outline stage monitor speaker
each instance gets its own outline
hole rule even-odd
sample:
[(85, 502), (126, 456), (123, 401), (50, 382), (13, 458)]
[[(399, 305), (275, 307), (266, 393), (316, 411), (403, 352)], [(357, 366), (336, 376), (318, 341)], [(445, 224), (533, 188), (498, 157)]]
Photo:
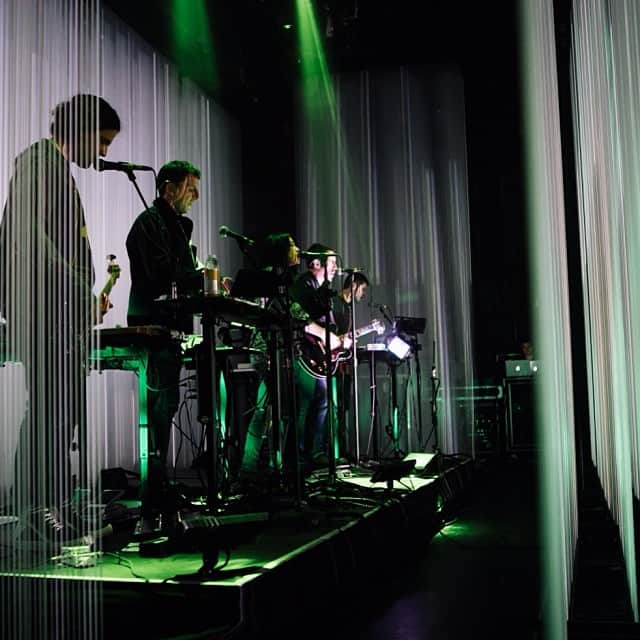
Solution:
[(415, 470), (419, 472), (421, 476), (433, 476), (438, 474), (439, 470), (439, 462), (437, 454), (433, 453), (417, 452), (411, 452), (405, 456), (404, 461), (415, 460)]
[(416, 460), (399, 460), (380, 464), (375, 470), (370, 479), (370, 483), (383, 482), (387, 482), (387, 489), (392, 489), (394, 480), (399, 480), (410, 475), (414, 469), (416, 464)]
[(270, 517), (268, 512), (251, 512), (216, 516), (207, 514), (195, 514), (182, 517), (176, 532), (174, 545), (181, 550), (198, 550), (203, 552), (203, 564), (196, 574), (188, 574), (175, 577), (179, 579), (205, 578), (216, 573), (220, 552), (225, 551), (228, 557), (232, 548), (250, 540), (262, 530)]
[(530, 379), (524, 380), (510, 380), (506, 382), (506, 405), (507, 449), (512, 452), (525, 451), (532, 451), (536, 448), (535, 393), (535, 380)]

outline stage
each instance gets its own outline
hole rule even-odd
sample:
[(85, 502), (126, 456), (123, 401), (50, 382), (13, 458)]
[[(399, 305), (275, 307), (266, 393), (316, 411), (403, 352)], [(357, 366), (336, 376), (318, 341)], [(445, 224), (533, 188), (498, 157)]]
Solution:
[[(384, 576), (411, 558), (411, 548), (428, 544), (473, 481), (473, 463), (470, 459), (442, 457), (439, 466), (411, 472), (397, 479), (372, 483), (372, 467), (339, 466), (334, 477), (319, 471), (307, 478), (302, 496), (231, 497), (213, 517), (181, 510), (181, 520), (161, 535), (134, 535), (123, 547), (89, 556), (86, 563), (94, 566), (72, 567), (68, 558), (58, 558), (40, 566), (1, 572), (2, 591), (24, 594), (39, 611), (56, 608), (47, 615), (59, 615), (62, 608), (72, 620), (79, 593), (92, 593), (100, 605), (99, 622), (105, 637), (184, 638), (241, 638), (264, 637), (327, 624), (333, 611), (344, 605), (345, 595), (365, 586), (366, 590), (384, 588)], [(0, 527), (5, 541), (9, 539), (11, 524)]]

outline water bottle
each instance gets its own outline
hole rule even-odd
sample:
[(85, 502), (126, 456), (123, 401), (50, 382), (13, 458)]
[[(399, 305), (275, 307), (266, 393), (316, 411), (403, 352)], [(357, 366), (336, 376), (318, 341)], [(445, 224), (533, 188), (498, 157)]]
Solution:
[(219, 266), (217, 258), (215, 255), (209, 255), (205, 263), (204, 272), (204, 295), (218, 295), (219, 291)]

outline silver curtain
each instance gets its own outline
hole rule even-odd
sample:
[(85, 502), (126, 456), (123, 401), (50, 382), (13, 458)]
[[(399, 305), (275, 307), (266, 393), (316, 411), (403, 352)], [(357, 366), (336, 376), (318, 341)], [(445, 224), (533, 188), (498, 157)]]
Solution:
[(640, 89), (637, 76), (640, 65), (640, 13), (636, 1), (610, 1), (574, 2), (572, 65), (574, 92), (574, 111), (581, 249), (587, 350), (591, 453), (609, 506), (620, 531), (634, 615), (638, 616), (635, 534), (633, 499), (639, 495), (638, 430), (640, 423), (640, 398), (636, 390), (640, 377), (639, 353), (640, 303), (638, 281), (640, 254), (638, 215), (639, 140), (637, 130)]
[[(101, 346), (91, 339), (77, 344), (74, 339), (92, 326), (87, 300), (98, 293), (107, 279), (107, 254), (115, 254), (123, 272), (111, 295), (113, 306), (100, 328), (125, 326), (129, 281), (125, 237), (143, 205), (124, 174), (86, 169), (65, 162), (59, 150), (48, 141), (52, 108), (80, 92), (104, 97), (119, 113), (122, 129), (109, 149), (108, 160), (126, 160), (159, 168), (166, 161), (185, 158), (202, 169), (200, 199), (193, 209), (195, 228), (193, 241), (201, 255), (216, 252), (224, 273), (234, 274), (242, 259), (232, 245), (219, 242), (215, 230), (219, 224), (242, 225), (237, 126), (217, 106), (120, 21), (105, 11), (97, 0), (1, 0), (0, 5), (0, 122), (4, 131), (0, 143), (0, 201), (12, 217), (0, 268), (7, 285), (3, 290), (3, 364), (0, 368), (0, 499), (3, 515), (14, 513), (15, 501), (32, 489), (43, 490), (42, 465), (54, 462), (53, 483), (57, 488), (70, 484), (81, 468), (87, 471), (86, 483), (94, 487), (100, 469), (116, 466), (137, 468), (137, 383), (132, 372), (75, 370), (61, 354), (77, 346), (89, 353)], [(2, 637), (100, 637), (102, 630), (99, 588), (81, 580), (52, 591), (44, 580), (29, 588), (25, 580), (2, 592)], [(14, 458), (21, 424), (28, 409), (39, 429), (30, 468), (19, 472), (18, 486), (13, 486)], [(55, 436), (60, 430), (85, 445), (71, 456), (71, 470), (64, 469), (65, 448)], [(74, 113), (74, 134), (96, 128), (94, 109)], [(138, 183), (148, 203), (155, 197), (151, 173), (140, 173)], [(44, 572), (45, 554), (35, 555), (33, 573)], [(44, 604), (76, 602), (72, 610)], [(22, 153), (40, 140), (40, 147), (29, 156)], [(170, 453), (172, 461), (181, 443), (176, 438)], [(81, 285), (73, 278), (83, 272)], [(66, 330), (75, 321), (73, 335)], [(54, 213), (45, 220), (43, 210)], [(86, 393), (78, 391), (85, 382)]]
[[(344, 266), (362, 265), (371, 282), (369, 316), (381, 318), (379, 305), (387, 305), (396, 316), (425, 318), (427, 330), (418, 337), (421, 350), (398, 370), (401, 445), (404, 450), (431, 451), (436, 443), (446, 453), (474, 453), (473, 416), (460, 414), (456, 396), (472, 393), (471, 283), (463, 86), (457, 69), (424, 67), (340, 75), (330, 80), (335, 102), (329, 100), (328, 107), (302, 110), (299, 156), (299, 211), (298, 242), (305, 246), (318, 241), (339, 251)], [(370, 410), (368, 372), (366, 365), (360, 367), (360, 418), (363, 452), (370, 446)], [(382, 425), (390, 422), (390, 383), (382, 365), (383, 377), (378, 386)], [(307, 101), (321, 106), (327, 91), (326, 78), (307, 79)], [(433, 364), (442, 386), (437, 401), (438, 430), (433, 429), (429, 403), (433, 400), (431, 377)], [(362, 323), (369, 319), (362, 310)], [(383, 433), (381, 447), (388, 443)]]
[(536, 385), (536, 415), (539, 456), (538, 472), (541, 500), (541, 592), (546, 637), (557, 639), (566, 638), (577, 536), (577, 505), (575, 431), (571, 350), (571, 329), (569, 313), (569, 295), (558, 83), (554, 29), (553, 2), (532, 2), (522, 1), (520, 14), (526, 163), (527, 210), (534, 338), (542, 370)]

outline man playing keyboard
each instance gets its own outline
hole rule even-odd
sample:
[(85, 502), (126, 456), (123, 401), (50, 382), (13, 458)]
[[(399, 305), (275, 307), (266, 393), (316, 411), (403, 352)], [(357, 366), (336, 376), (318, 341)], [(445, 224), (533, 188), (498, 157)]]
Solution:
[[(193, 221), (185, 215), (199, 196), (200, 170), (189, 162), (174, 160), (162, 166), (157, 177), (158, 196), (151, 207), (137, 217), (127, 237), (126, 246), (130, 262), (131, 282), (128, 311), (129, 326), (160, 325), (189, 334), (193, 333), (193, 321), (191, 316), (177, 318), (155, 305), (154, 300), (163, 295), (170, 296), (174, 287), (181, 293), (197, 291), (202, 287), (203, 275), (191, 243)], [(180, 402), (179, 385), (182, 357), (179, 345), (172, 346), (149, 353), (148, 376), (149, 467), (148, 472), (150, 504), (142, 506), (148, 512), (142, 514), (143, 518), (151, 517), (158, 512), (172, 512), (175, 507), (168, 493), (166, 483), (167, 475), (166, 466), (172, 421)]]

